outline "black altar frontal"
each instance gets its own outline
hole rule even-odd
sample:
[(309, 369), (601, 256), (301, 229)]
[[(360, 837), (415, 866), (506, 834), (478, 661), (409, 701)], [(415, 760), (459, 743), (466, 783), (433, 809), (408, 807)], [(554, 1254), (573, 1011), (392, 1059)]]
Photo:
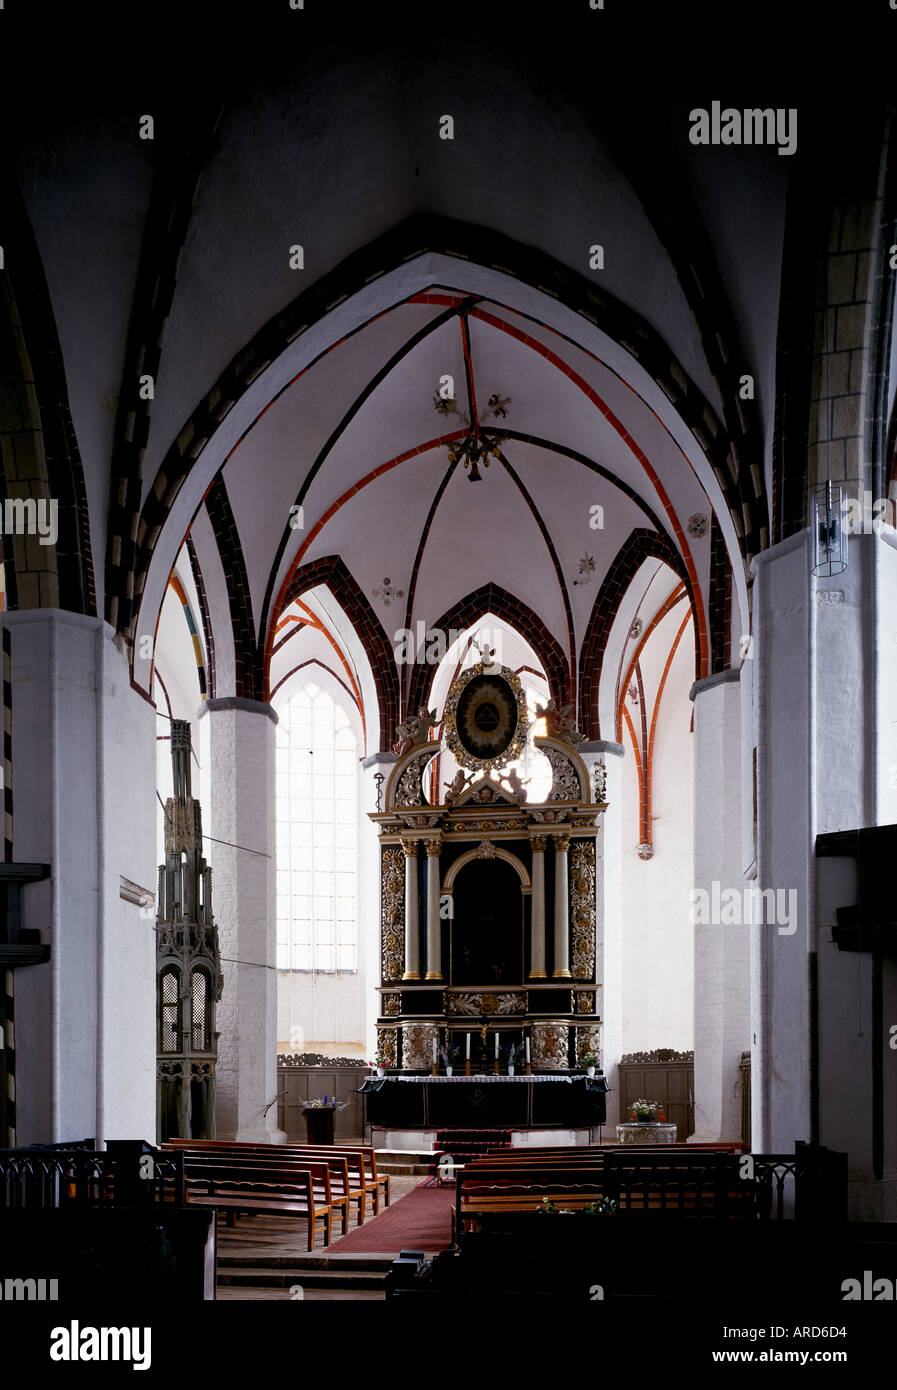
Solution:
[(366, 1100), (366, 1123), (387, 1128), (489, 1128), (494, 1127), (570, 1129), (603, 1125), (606, 1119), (606, 1083), (604, 1077), (562, 1076), (484, 1076), (460, 1077), (414, 1077), (367, 1078), (360, 1089)]
[[(394, 1071), (387, 1086), (369, 1094), (369, 1120), (405, 1126), (426, 1107), (434, 1123), (479, 1124), (531, 1123), (537, 1126), (573, 1122), (568, 1110), (587, 1105), (582, 1068), (595, 1064), (601, 1052), (601, 987), (597, 956), (597, 843), (606, 806), (603, 745), (589, 745), (554, 699), (535, 712), (548, 732), (536, 737), (519, 677), (483, 648), (481, 661), (461, 673), (447, 693), (440, 739), (430, 738), (437, 712), (424, 710), (400, 726), (395, 761), (371, 818), (378, 825), (380, 850), (381, 976), (377, 1027), (379, 1052)], [(545, 801), (531, 802), (515, 765), (527, 747), (546, 758), (552, 778)], [(414, 1080), (444, 1069), (453, 1066), (452, 1086), (414, 1085)], [(517, 1074), (503, 1087), (494, 1084), (512, 1061)], [(470, 1085), (472, 1074), (488, 1073), (493, 1084)], [(550, 1076), (559, 1084), (538, 1086), (537, 1078)], [(394, 1118), (380, 1119), (381, 1106)]]

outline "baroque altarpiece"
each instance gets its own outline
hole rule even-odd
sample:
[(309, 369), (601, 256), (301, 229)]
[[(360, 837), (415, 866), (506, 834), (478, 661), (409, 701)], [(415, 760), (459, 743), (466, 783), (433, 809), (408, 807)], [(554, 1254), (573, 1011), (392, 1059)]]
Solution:
[[(557, 1072), (581, 1066), (588, 1053), (601, 1054), (601, 984), (596, 971), (596, 844), (604, 809), (604, 765), (594, 767), (595, 785), (577, 748), (583, 737), (553, 700), (536, 713), (545, 719), (547, 735), (534, 738), (523, 687), (512, 669), (494, 664), (488, 647), (482, 660), (461, 674), (448, 691), (439, 741), (429, 738), (436, 712), (423, 710), (400, 727), (395, 761), (384, 789), (383, 808), (371, 813), (380, 835), (381, 969), (378, 1039), (381, 1052), (405, 1071), (431, 1071), (435, 1059), (455, 1046), (474, 1071), (494, 1070), (495, 1034), (500, 1036), (502, 1057), (514, 1046), (520, 1062), (528, 1050), (532, 1072)], [(530, 740), (549, 762), (553, 779), (545, 802), (531, 803), (514, 764)], [(459, 769), (450, 783), (441, 781), (440, 764), (447, 749)]]
[(201, 806), (191, 793), (191, 735), (188, 721), (171, 720), (173, 795), (164, 806), (165, 862), (159, 866), (156, 931), (157, 995), (157, 1133), (159, 1143), (175, 1138), (215, 1138), (215, 1075), (219, 1035), (216, 1029), (216, 1005), (221, 997), (223, 983), (217, 930), (212, 909), (211, 869), (204, 860)]

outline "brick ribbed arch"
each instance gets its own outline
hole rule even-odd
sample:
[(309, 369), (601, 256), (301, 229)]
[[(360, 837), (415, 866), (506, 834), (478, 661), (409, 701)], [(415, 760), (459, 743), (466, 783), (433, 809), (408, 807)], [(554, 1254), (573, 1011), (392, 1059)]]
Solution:
[[(579, 671), (579, 726), (592, 740), (602, 737), (600, 729), (599, 695), (603, 661), (613, 624), (622, 599), (644, 561), (653, 557), (665, 562), (685, 583), (693, 613), (695, 609), (695, 596), (682, 559), (669, 539), (661, 533), (639, 527), (631, 533), (620, 549), (602, 584), (595, 601), (580, 652)], [(696, 679), (700, 677), (698, 649), (696, 643)]]
[[(352, 295), (389, 270), (427, 249), (498, 269), (551, 295), (625, 347), (662, 389), (668, 400), (701, 444), (724, 487), (738, 538), (744, 546), (744, 521), (728, 470), (729, 440), (712, 407), (655, 330), (633, 310), (546, 254), (488, 229), (429, 213), (418, 213), (357, 251), (272, 317), (239, 352), (187, 420), (163, 459), (140, 511), (135, 506), (110, 522), (110, 536), (120, 536), (133, 527), (135, 541), (121, 565), (133, 564), (133, 604), (111, 603), (108, 620), (127, 630), (129, 613), (138, 610), (154, 551), (177, 494), (221, 420), (255, 380), (301, 332), (326, 315), (328, 307)], [(118, 586), (127, 593), (126, 575)]]
[[(490, 613), (508, 623), (528, 642), (540, 659), (548, 681), (550, 693), (560, 707), (570, 701), (570, 672), (561, 647), (544, 623), (527, 604), (491, 581), (464, 597), (442, 615), (432, 627), (447, 634), (449, 629), (463, 630), (476, 624)], [(414, 712), (425, 704), (438, 667), (424, 663), (416, 663), (412, 669), (407, 709)]]
[[(380, 749), (390, 749), (394, 741), (399, 708), (399, 679), (395, 654), (386, 633), (369, 602), (341, 558), (333, 555), (319, 558), (299, 568), (292, 576), (281, 605), (281, 611), (314, 587), (325, 586), (349, 618), (369, 660), (377, 695), (380, 723)], [(270, 655), (265, 664), (265, 698), (269, 698)]]

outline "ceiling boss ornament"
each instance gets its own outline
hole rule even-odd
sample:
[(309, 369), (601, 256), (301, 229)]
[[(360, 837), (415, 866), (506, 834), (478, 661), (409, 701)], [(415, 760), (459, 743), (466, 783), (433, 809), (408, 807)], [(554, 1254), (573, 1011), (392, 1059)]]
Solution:
[(438, 393), (434, 396), (434, 409), (443, 416), (456, 415), (468, 428), (468, 432), (462, 439), (453, 441), (447, 445), (450, 460), (452, 464), (462, 461), (471, 482), (481, 480), (478, 464), (488, 467), (492, 458), (498, 456), (507, 437), (492, 429), (487, 433), (483, 432), (484, 422), (490, 418), (507, 418), (511, 397), (502, 397), (496, 392), (489, 398), (486, 409), (482, 416), (471, 423), (470, 416), (458, 409), (454, 396), (444, 397)]
[(526, 695), (519, 679), (510, 668), (479, 662), (460, 675), (449, 690), (444, 713), (446, 744), (460, 767), (486, 771), (514, 760), (522, 754), (529, 724)]

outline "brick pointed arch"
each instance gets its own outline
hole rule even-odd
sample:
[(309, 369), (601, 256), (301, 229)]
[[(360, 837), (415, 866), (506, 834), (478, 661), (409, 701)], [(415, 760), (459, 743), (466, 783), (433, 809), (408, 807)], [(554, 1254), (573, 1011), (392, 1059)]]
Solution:
[[(281, 611), (315, 586), (326, 586), (350, 620), (369, 661), (377, 695), (380, 724), (380, 749), (391, 749), (396, 736), (395, 731), (399, 713), (399, 675), (394, 650), (374, 610), (340, 556), (332, 555), (316, 559), (299, 568), (293, 576), (285, 595)], [(265, 668), (265, 699), (270, 698), (270, 657)]]
[[(492, 581), (461, 599), (430, 627), (447, 633), (449, 629), (464, 630), (479, 623), (488, 613), (498, 617), (521, 634), (537, 654), (547, 677), (550, 693), (560, 708), (570, 701), (570, 672), (561, 647), (544, 623), (527, 604)], [(438, 667), (424, 663), (417, 663), (413, 666), (406, 711), (415, 711), (425, 703)]]
[[(418, 212), (356, 251), (264, 324), (229, 364), (186, 421), (159, 466), (141, 509), (132, 505), (110, 520), (110, 535), (136, 534), (122, 567), (133, 565), (133, 601), (111, 603), (108, 618), (123, 631), (135, 621), (155, 548), (176, 497), (224, 415), (237, 403), (259, 375), (307, 328), (325, 317), (329, 307), (356, 293), (382, 275), (427, 250), (499, 270), (546, 292), (620, 344), (657, 383), (703, 448), (723, 488), (742, 549), (746, 541), (743, 511), (731, 473), (729, 437), (712, 406), (650, 324), (603, 288), (599, 293), (589, 279), (554, 260), (550, 255), (487, 228), (428, 212)], [(127, 575), (118, 581), (122, 593), (127, 593)]]
[[(653, 557), (665, 562), (680, 578), (686, 586), (693, 613), (696, 609), (695, 598), (683, 561), (670, 540), (662, 533), (643, 528), (633, 530), (618, 552), (598, 592), (580, 650), (579, 669), (579, 726), (592, 740), (602, 737), (600, 730), (599, 694), (604, 657), (612, 628), (622, 599), (644, 561)], [(701, 672), (696, 667), (696, 680)]]

